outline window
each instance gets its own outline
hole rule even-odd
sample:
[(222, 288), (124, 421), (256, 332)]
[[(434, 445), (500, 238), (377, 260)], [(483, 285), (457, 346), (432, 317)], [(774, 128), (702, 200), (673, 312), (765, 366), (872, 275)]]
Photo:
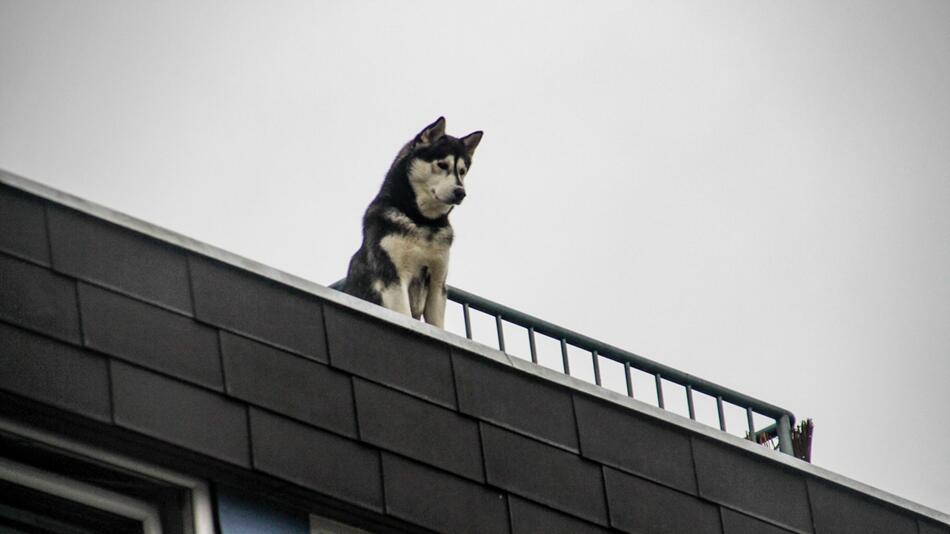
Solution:
[(227, 487), (218, 487), (216, 491), (217, 510), (220, 530), (222, 534), (369, 534), (368, 532), (325, 517), (309, 514), (301, 510), (282, 506), (276, 501), (266, 501)]
[(89, 534), (103, 532), (123, 534), (215, 534), (208, 487), (199, 480), (113, 453), (5, 419), (0, 418), (0, 506), (0, 530), (31, 534), (48, 533)]

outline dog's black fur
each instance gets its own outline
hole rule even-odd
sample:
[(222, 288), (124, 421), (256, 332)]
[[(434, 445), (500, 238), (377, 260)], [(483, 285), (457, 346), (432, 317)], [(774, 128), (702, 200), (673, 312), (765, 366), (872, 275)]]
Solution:
[[(343, 291), (347, 293), (376, 304), (383, 304), (378, 287), (400, 283), (400, 274), (389, 254), (379, 245), (385, 236), (411, 234), (415, 239), (440, 240), (446, 246), (451, 244), (453, 235), (448, 215), (454, 205), (447, 212), (436, 217), (430, 217), (423, 214), (417, 196), (410, 181), (410, 167), (416, 159), (425, 162), (436, 162), (450, 155), (464, 163), (465, 169), (470, 168), (473, 150), (481, 138), (481, 131), (461, 139), (444, 134), (444, 119), (440, 117), (437, 121), (425, 128), (399, 152), (386, 175), (379, 192), (367, 208), (362, 221), (363, 239), (360, 248), (351, 258)], [(410, 273), (411, 278), (410, 285), (427, 286), (430, 282), (428, 268), (423, 265), (418, 272)], [(450, 204), (458, 204), (464, 196), (462, 181), (456, 172), (455, 180), (461, 197)], [(439, 138), (428, 140), (425, 135), (435, 127), (440, 128)], [(405, 216), (409, 222), (393, 215), (397, 212)]]

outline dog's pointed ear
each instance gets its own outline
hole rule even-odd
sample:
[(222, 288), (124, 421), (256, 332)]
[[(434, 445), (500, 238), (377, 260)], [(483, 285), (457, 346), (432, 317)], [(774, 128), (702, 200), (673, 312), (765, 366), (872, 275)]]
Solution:
[(445, 135), (445, 129), (446, 123), (445, 118), (440, 116), (439, 118), (425, 128), (415, 137), (414, 144), (418, 146), (425, 145), (430, 145)]
[(473, 155), (476, 148), (482, 139), (483, 133), (482, 131), (476, 131), (462, 138), (460, 138), (466, 150), (469, 159), (471, 159)]

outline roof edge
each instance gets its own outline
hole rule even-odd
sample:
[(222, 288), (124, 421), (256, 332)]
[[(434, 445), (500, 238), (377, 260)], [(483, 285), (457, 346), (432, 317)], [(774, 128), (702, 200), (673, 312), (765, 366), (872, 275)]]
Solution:
[(778, 462), (789, 468), (872, 497), (892, 505), (950, 526), (950, 515), (774, 450), (718, 430), (675, 413), (650, 405), (627, 396), (521, 359), (444, 330), (288, 273), (70, 194), (0, 168), (0, 183), (195, 253), (253, 273), (318, 297), (339, 306), (358, 311), (416, 333), (430, 337), (456, 348), (478, 355), (537, 377), (660, 420), (723, 444), (739, 448), (768, 460)]

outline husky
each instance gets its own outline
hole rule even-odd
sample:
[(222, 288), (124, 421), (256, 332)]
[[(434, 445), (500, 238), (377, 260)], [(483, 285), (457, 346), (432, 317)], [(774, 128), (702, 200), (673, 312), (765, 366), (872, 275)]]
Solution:
[(350, 260), (343, 291), (349, 294), (427, 322), (438, 327), (443, 327), (446, 302), (446, 281), (450, 249), (454, 236), (448, 217), (452, 210), (466, 198), (465, 180), (470, 169), (474, 152), (482, 137), (482, 131), (476, 131), (461, 138), (445, 135), (445, 117), (440, 117), (421, 131), (399, 151), (384, 179), (380, 190), (363, 215), (363, 240), (359, 249)]

